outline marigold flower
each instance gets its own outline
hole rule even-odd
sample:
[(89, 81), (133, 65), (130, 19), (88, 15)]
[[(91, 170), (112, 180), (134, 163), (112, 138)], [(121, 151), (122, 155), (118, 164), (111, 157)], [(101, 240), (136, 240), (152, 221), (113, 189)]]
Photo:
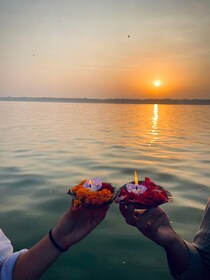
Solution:
[(75, 210), (82, 207), (98, 207), (112, 202), (114, 194), (114, 189), (111, 184), (106, 183), (102, 182), (102, 186), (99, 190), (93, 191), (89, 188), (85, 188), (84, 185), (87, 180), (82, 180), (81, 183), (72, 188), (68, 193), (72, 194), (77, 198), (73, 200), (73, 209)]

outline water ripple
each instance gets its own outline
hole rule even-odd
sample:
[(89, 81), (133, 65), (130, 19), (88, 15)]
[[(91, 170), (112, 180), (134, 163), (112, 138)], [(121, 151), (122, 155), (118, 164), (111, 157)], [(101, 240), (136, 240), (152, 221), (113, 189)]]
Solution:
[[(138, 170), (140, 178), (148, 177), (171, 191), (174, 197), (173, 202), (163, 205), (173, 222), (174, 227), (186, 240), (191, 240), (199, 224), (209, 194), (210, 182), (209, 178), (210, 150), (209, 140), (210, 134), (210, 113), (209, 106), (147, 105), (137, 105), (41, 103), (1, 102), (0, 107), (0, 119), (4, 120), (0, 125), (1, 138), (0, 143), (0, 177), (1, 185), (0, 208), (1, 226), (12, 239), (16, 249), (32, 245), (52, 227), (57, 219), (71, 204), (71, 199), (66, 193), (68, 188), (78, 183), (84, 178), (98, 176), (118, 187), (132, 180), (134, 170)], [(166, 262), (162, 251), (142, 236), (134, 229), (125, 224), (120, 214), (117, 206), (113, 203), (105, 220), (89, 237), (67, 253), (42, 279), (69, 279), (69, 270), (73, 279), (110, 279), (110, 274), (113, 279), (131, 280), (143, 279), (169, 279), (169, 275)]]

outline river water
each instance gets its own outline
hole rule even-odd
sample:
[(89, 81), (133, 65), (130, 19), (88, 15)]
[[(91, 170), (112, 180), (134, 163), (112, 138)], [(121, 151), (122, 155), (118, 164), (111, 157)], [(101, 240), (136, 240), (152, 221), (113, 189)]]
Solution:
[[(190, 105), (143, 105), (107, 104), (11, 102), (0, 102), (0, 216), (1, 228), (12, 241), (15, 249), (29, 248), (52, 228), (59, 217), (70, 206), (71, 200), (66, 191), (84, 179), (97, 176), (117, 187), (133, 179), (133, 171), (138, 170), (139, 178), (150, 177), (153, 181), (169, 190), (174, 196), (173, 202), (166, 204), (162, 206), (171, 218), (175, 230), (186, 240), (191, 241), (197, 229), (206, 203), (209, 196), (210, 184), (209, 168), (210, 164), (210, 106)], [(167, 264), (163, 250), (140, 234), (136, 229), (125, 224), (116, 204), (112, 204), (105, 220), (84, 240), (73, 247), (58, 260), (41, 279), (54, 280), (96, 280), (116, 279), (127, 280), (170, 279)]]

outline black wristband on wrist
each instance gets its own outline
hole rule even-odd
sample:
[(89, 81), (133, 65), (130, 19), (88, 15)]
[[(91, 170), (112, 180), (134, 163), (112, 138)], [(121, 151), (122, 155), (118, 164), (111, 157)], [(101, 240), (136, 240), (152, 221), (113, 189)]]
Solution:
[(51, 242), (60, 252), (64, 252), (68, 250), (69, 249), (64, 249), (58, 245), (56, 241), (55, 240), (52, 235), (52, 230), (53, 230), (52, 228), (49, 232), (49, 238)]

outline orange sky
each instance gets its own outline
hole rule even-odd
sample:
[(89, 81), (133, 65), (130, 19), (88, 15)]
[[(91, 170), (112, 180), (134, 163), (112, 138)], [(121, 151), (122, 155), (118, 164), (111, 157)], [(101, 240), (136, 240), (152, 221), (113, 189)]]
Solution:
[[(1, 62), (0, 77), (0, 96), (73, 97), (106, 98), (151, 98), (155, 97), (164, 98), (210, 98), (210, 81), (208, 77), (210, 70), (210, 41), (209, 37), (210, 19), (210, 2), (206, 0), (196, 1), (192, 0), (180, 1), (153, 0), (141, 1), (134, 0), (116, 1), (85, 0), (71, 1), (64, 0), (28, 1), (22, 0), (18, 1), (0, 1), (0, 19), (1, 48), (0, 57)], [(157, 90), (153, 85), (154, 79), (160, 79), (163, 83)]]

